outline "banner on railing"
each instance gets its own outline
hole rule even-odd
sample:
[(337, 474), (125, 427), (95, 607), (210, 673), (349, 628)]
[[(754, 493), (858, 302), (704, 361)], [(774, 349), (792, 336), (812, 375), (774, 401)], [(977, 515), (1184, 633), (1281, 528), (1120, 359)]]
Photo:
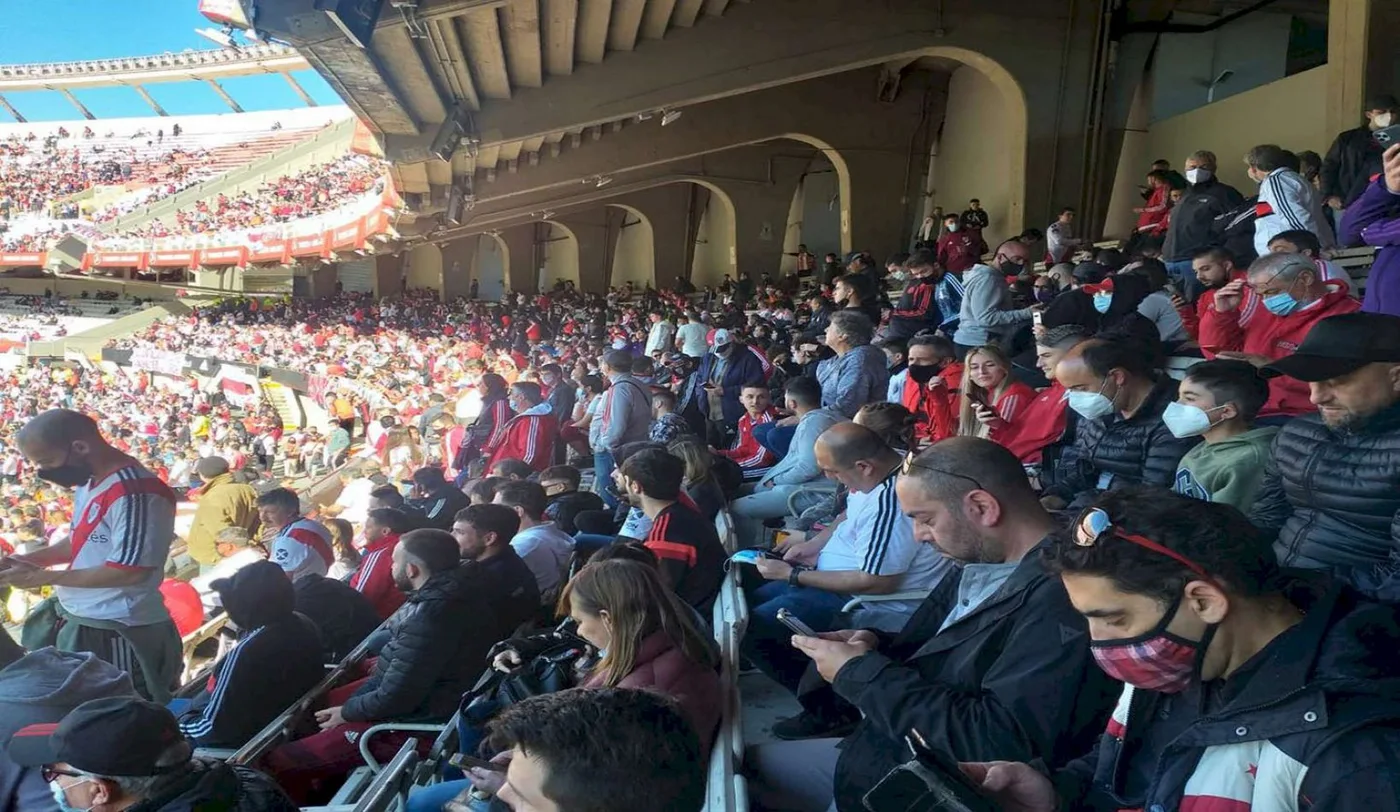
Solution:
[(83, 270), (89, 270), (94, 267), (105, 267), (134, 268), (138, 270), (147, 270), (148, 252), (116, 251), (89, 251), (84, 255)]
[(186, 356), (182, 353), (159, 350), (148, 348), (139, 347), (131, 349), (130, 365), (136, 368), (170, 375), (179, 376), (183, 374), (185, 366)]
[(246, 265), (248, 258), (248, 248), (241, 247), (215, 248), (207, 248), (199, 251), (198, 264), (206, 266), (233, 266), (242, 267)]
[(193, 250), (186, 250), (182, 251), (153, 251), (148, 254), (148, 267), (179, 267), (192, 269), (198, 266), (198, 252)]
[(47, 264), (47, 252), (6, 252), (0, 254), (0, 267), (18, 267), (43, 266)]

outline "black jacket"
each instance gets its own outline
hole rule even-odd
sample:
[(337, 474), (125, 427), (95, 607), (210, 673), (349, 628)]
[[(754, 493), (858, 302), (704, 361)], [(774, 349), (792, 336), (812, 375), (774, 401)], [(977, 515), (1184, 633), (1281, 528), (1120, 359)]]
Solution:
[(941, 311), (937, 303), (935, 294), (938, 283), (930, 279), (916, 279), (910, 281), (891, 315), (885, 335), (886, 339), (908, 339), (922, 330), (932, 330), (942, 324), (946, 317)]
[(909, 759), (903, 737), (913, 728), (955, 761), (1042, 760), (1052, 765), (1063, 764), (1090, 746), (1111, 708), (1117, 688), (1091, 660), (1086, 622), (1073, 608), (1059, 579), (1046, 573), (1040, 561), (1042, 545), (1028, 553), (1002, 587), (968, 615), (940, 633), (939, 629), (956, 602), (961, 569), (944, 578), (891, 643), (847, 663), (838, 673), (832, 686), (839, 696), (859, 708), (865, 718), (843, 743), (835, 775), (835, 792), (839, 812), (862, 810), (861, 797), (895, 766)]
[(300, 807), (289, 798), (271, 778), (250, 768), (230, 765), (219, 761), (198, 758), (193, 760), (190, 770), (166, 783), (158, 785), (150, 798), (129, 807), (128, 812), (299, 812)]
[[(1400, 404), (1396, 404), (1353, 430), (1328, 428), (1317, 414), (1301, 415), (1283, 426), (1276, 436), (1263, 481), (1250, 515), (1252, 523), (1275, 536), (1275, 550), (1281, 563), (1292, 567), (1332, 569), (1338, 576), (1370, 590), (1373, 572), (1380, 565), (1389, 581), (1400, 564)], [(1391, 583), (1385, 600), (1400, 600), (1400, 584)]]
[[(1094, 750), (1054, 776), (1066, 808), (1105, 811), (1124, 809), (1244, 809), (1388, 812), (1400, 809), (1400, 684), (1396, 679), (1395, 652), (1400, 649), (1400, 627), (1393, 607), (1365, 601), (1355, 592), (1323, 577), (1294, 581), (1287, 590), (1289, 598), (1307, 613), (1302, 622), (1280, 635), (1227, 680), (1204, 688), (1198, 681), (1174, 696), (1134, 688), (1124, 692), (1114, 719)], [(1175, 735), (1154, 737), (1143, 732), (1161, 719)]]
[(295, 581), (296, 611), (310, 619), (319, 628), (325, 662), (339, 662), (380, 625), (381, 620), (375, 608), (368, 598), (344, 582), (310, 573)]
[(1164, 375), (1135, 414), (1126, 420), (1116, 410), (1106, 417), (1091, 420), (1079, 419), (1074, 444), (1057, 467), (1044, 491), (1072, 502), (1105, 490), (1113, 490), (1132, 485), (1154, 485), (1169, 489), (1173, 483), (1180, 458), (1200, 440), (1196, 437), (1184, 439), (1175, 438), (1162, 421), (1162, 415), (1168, 404), (1176, 400), (1178, 383)]
[(590, 491), (574, 491), (552, 497), (546, 507), (545, 514), (547, 518), (554, 522), (563, 532), (572, 535), (578, 532), (575, 519), (579, 513), (588, 510), (604, 510), (606, 506), (601, 497)]
[(1322, 197), (1338, 196), (1347, 207), (1360, 197), (1374, 176), (1382, 172), (1382, 160), (1383, 148), (1375, 141), (1369, 128), (1365, 126), (1341, 132), (1335, 139), (1323, 161), (1320, 173)]
[(1216, 232), (1216, 218), (1240, 205), (1243, 198), (1235, 188), (1213, 179), (1190, 186), (1172, 212), (1168, 233), (1162, 251), (1163, 261), (1191, 260), (1193, 251), (1215, 244), (1219, 236)]
[(801, 332), (802, 337), (808, 339), (821, 338), (829, 325), (832, 312), (830, 307), (824, 304), (812, 313), (806, 326)]
[(419, 526), (438, 529), (450, 532), (457, 512), (470, 505), (470, 498), (460, 489), (449, 483), (444, 487), (424, 498), (405, 500), (406, 504), (419, 511), (423, 517)]
[(506, 544), (502, 553), (482, 562), (467, 562), (463, 565), (475, 585), (469, 588), (479, 592), (486, 602), (494, 608), (497, 624), (494, 630), (481, 629), (481, 635), (490, 636), (493, 642), (514, 634), (520, 626), (538, 617), (542, 606), (538, 583), (528, 566), (513, 548)]
[(385, 623), (389, 638), (381, 649), (373, 673), (366, 683), (341, 708), (345, 721), (440, 721), (450, 717), (487, 664), (487, 651), (501, 637), (496, 612), (486, 600), (465, 567), (433, 575), (424, 585), (407, 596), (405, 604)]
[(324, 678), (322, 639), (316, 626), (310, 619), (294, 612), (295, 590), (280, 567), (269, 562), (258, 562), (240, 570), (224, 583), (215, 581), (228, 617), (242, 630), (237, 644), (218, 662), (205, 690), (196, 696), (179, 721), (182, 732), (199, 747), (239, 747)]

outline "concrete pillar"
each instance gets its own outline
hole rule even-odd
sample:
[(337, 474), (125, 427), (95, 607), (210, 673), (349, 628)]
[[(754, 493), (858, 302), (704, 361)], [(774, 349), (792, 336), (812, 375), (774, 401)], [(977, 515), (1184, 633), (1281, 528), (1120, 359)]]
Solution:
[(387, 298), (399, 295), (404, 291), (404, 263), (407, 259), (405, 254), (394, 255), (384, 254), (375, 255), (375, 277), (374, 294), (375, 298)]
[(1334, 133), (1359, 126), (1366, 95), (1382, 93), (1394, 93), (1400, 90), (1400, 59), (1391, 40), (1400, 23), (1400, 6), (1386, 0), (1332, 0), (1329, 4), (1328, 39), (1328, 93), (1325, 101), (1328, 131)]
[(556, 220), (573, 232), (577, 242), (579, 258), (579, 286), (582, 291), (598, 293), (605, 292), (609, 286), (612, 254), (608, 240), (609, 232), (607, 219), (608, 213), (604, 206), (589, 210), (560, 216)]
[(507, 283), (509, 291), (532, 293), (538, 292), (538, 282), (539, 272), (536, 245), (538, 224), (534, 222), (502, 230), (501, 237), (505, 241), (509, 256), (509, 266), (507, 270)]
[(445, 302), (469, 295), (471, 280), (475, 275), (475, 265), (479, 247), (480, 235), (474, 235), (466, 238), (441, 244), (443, 269), (442, 297)]
[(810, 163), (815, 153), (809, 146), (792, 142), (776, 142), (771, 144), (728, 151), (705, 157), (706, 179), (721, 189), (733, 201), (735, 220), (735, 243), (733, 252), (736, 274), (746, 274), (756, 281), (764, 271), (777, 278), (782, 258), (783, 242), (792, 200), (802, 174)]
[[(909, 193), (910, 164), (903, 155), (884, 152), (861, 151), (844, 154), (850, 178), (850, 200), (841, 200), (841, 226), (844, 250), (869, 250), (880, 262), (889, 253), (907, 249), (911, 241), (911, 231), (914, 213), (909, 209), (915, 196)], [(924, 169), (916, 164), (916, 170)]]
[(692, 249), (694, 224), (688, 222), (692, 184), (674, 183), (622, 196), (608, 202), (633, 207), (646, 216), (652, 227), (655, 275), (653, 284), (658, 287), (673, 287), (678, 280), (688, 274)]
[(309, 295), (314, 298), (331, 296), (335, 294), (335, 288), (337, 280), (337, 269), (335, 265), (318, 264), (309, 269), (308, 278), (308, 285)]

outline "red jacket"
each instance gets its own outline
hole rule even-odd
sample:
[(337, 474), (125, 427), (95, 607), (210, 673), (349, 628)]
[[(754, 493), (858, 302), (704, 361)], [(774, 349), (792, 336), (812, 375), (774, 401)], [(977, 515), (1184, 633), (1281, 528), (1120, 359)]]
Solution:
[(989, 434), (1000, 430), (1005, 431), (1023, 419), (1026, 406), (1036, 398), (1036, 391), (1025, 383), (1013, 380), (992, 405), (992, 409), (996, 416), (989, 429)]
[[(689, 659), (663, 631), (656, 631), (641, 642), (632, 669), (619, 683), (617, 687), (651, 691), (674, 699), (699, 735), (703, 752), (708, 752), (719, 724), (722, 699), (719, 678), (715, 668)], [(586, 680), (583, 688), (603, 687), (602, 674), (595, 674)]]
[[(1201, 345), (1207, 356), (1213, 358), (1220, 352), (1230, 351), (1261, 355), (1271, 359), (1277, 359), (1293, 353), (1316, 323), (1323, 318), (1358, 311), (1360, 304), (1349, 295), (1346, 286), (1329, 283), (1330, 292), (1316, 302), (1285, 317), (1275, 316), (1264, 307), (1258, 297), (1253, 297), (1258, 306), (1241, 314), (1250, 301), (1244, 299), (1238, 309), (1222, 313), (1212, 306), (1201, 314)], [(1310, 402), (1310, 390), (1307, 383), (1283, 376), (1271, 379), (1269, 399), (1261, 410), (1260, 416), (1305, 414), (1317, 410)]]
[(1052, 382), (1050, 386), (1019, 406), (1016, 421), (994, 427), (988, 437), (1007, 448), (1025, 464), (1038, 463), (1045, 447), (1059, 440), (1063, 436), (1067, 422), (1065, 394), (1066, 390), (1057, 382)]
[(987, 248), (985, 243), (979, 234), (964, 229), (954, 232), (948, 232), (938, 239), (936, 246), (936, 259), (947, 271), (959, 274), (976, 264)]
[(405, 602), (405, 596), (395, 584), (392, 572), (393, 567), (392, 554), (400, 539), (397, 534), (388, 534), (366, 548), (359, 567), (350, 580), (350, 585), (368, 599), (381, 619), (387, 619)]
[(756, 419), (746, 412), (738, 421), (738, 436), (733, 446), (729, 449), (718, 450), (719, 454), (730, 459), (737, 464), (746, 472), (762, 470), (772, 467), (777, 461), (775, 455), (768, 449), (760, 444), (753, 436), (754, 426), (775, 422), (775, 411), (771, 409)]
[(919, 442), (932, 443), (956, 435), (958, 430), (957, 411), (957, 402), (965, 366), (960, 362), (953, 362), (938, 373), (937, 377), (946, 383), (941, 389), (933, 390), (909, 378), (903, 389), (902, 403), (916, 418), (915, 437)]
[(502, 431), (497, 434), (498, 440), (487, 444), (484, 450), (488, 455), (487, 472), (501, 460), (510, 459), (521, 460), (538, 472), (552, 464), (553, 443), (558, 433), (557, 421), (551, 413), (532, 413), (533, 408), (511, 418)]

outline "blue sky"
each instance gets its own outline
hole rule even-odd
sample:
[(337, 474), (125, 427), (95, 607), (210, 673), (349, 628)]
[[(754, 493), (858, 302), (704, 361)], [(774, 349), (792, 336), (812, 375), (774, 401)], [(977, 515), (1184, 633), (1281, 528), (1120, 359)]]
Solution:
[[(194, 33), (194, 29), (214, 25), (198, 13), (198, 0), (0, 0), (0, 64), (108, 58), (217, 47)], [(302, 102), (281, 76), (236, 77), (220, 83), (246, 111), (302, 107)], [(146, 89), (170, 115), (228, 112), (228, 108), (213, 90), (199, 82), (147, 84)], [(75, 91), (75, 95), (99, 118), (156, 115), (132, 88), (114, 87)], [(4, 97), (30, 121), (77, 120), (82, 116), (60, 93), (49, 91), (9, 93)], [(300, 84), (319, 104), (340, 103), (336, 93), (312, 70), (294, 74)], [(0, 122), (14, 119), (0, 108)]]

